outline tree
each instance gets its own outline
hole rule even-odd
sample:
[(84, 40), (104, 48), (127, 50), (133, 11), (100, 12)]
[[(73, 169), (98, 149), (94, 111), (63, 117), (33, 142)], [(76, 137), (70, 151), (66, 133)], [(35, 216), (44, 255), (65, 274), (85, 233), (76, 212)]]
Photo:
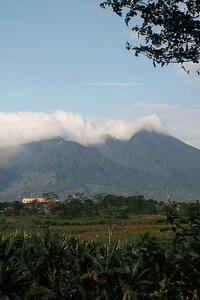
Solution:
[(43, 193), (42, 196), (44, 199), (49, 200), (58, 200), (59, 199), (58, 195), (52, 192), (46, 192), (48, 193)]
[(100, 214), (100, 216), (106, 219), (127, 219), (129, 218), (128, 214), (129, 212), (129, 210), (128, 206), (114, 207), (116, 206), (112, 206), (105, 208), (101, 209)]
[[(136, 56), (143, 54), (153, 61), (153, 65), (159, 64), (162, 66), (172, 63), (180, 63), (185, 71), (184, 63), (189, 62), (196, 64), (198, 64), (200, 60), (200, 0), (108, 0), (100, 4), (101, 8), (111, 7), (115, 13), (121, 17), (124, 16), (126, 25), (131, 27), (131, 30), (136, 33), (141, 43), (137, 43), (134, 45), (127, 42), (126, 47), (129, 50), (133, 50)], [(200, 70), (197, 69), (197, 73), (200, 74)]]

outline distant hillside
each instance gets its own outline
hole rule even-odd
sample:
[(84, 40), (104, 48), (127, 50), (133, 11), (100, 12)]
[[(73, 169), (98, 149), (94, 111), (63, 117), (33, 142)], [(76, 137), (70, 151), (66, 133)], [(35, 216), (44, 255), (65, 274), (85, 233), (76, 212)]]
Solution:
[(141, 131), (134, 135), (129, 141), (123, 141), (108, 139), (104, 145), (98, 146), (99, 151), (104, 155), (121, 164), (137, 171), (145, 175), (145, 179), (143, 183), (141, 183), (139, 188), (143, 189), (148, 195), (161, 194), (163, 192), (168, 188), (171, 190), (172, 195), (184, 197), (184, 199), (197, 197), (200, 198), (200, 150), (190, 146), (171, 136), (155, 132)]
[(170, 136), (154, 132), (141, 131), (136, 134), (128, 141), (123, 141), (108, 139), (103, 145), (92, 147), (86, 147), (74, 142), (64, 140), (59, 138), (26, 144), (16, 150), (13, 148), (0, 150), (0, 200), (10, 200), (16, 197), (18, 193), (39, 193), (49, 191), (53, 191), (59, 194), (63, 197), (67, 193), (75, 191), (80, 191), (90, 193), (98, 193), (103, 192), (121, 194), (143, 194), (148, 198), (154, 198), (160, 200), (166, 199), (166, 190), (169, 189), (174, 199), (189, 200), (200, 199), (200, 150), (194, 148)]
[(71, 191), (78, 190), (86, 192), (106, 192), (106, 191), (122, 193), (129, 191), (135, 192), (134, 187), (134, 181), (136, 182), (138, 177), (134, 171), (130, 168), (124, 167), (104, 156), (95, 149), (91, 149), (74, 142), (64, 140), (59, 138), (26, 144), (13, 156), (7, 161), (2, 164), (0, 168), (1, 188), (0, 196), (7, 199), (19, 193), (32, 193), (48, 191), (54, 191), (63, 194)]

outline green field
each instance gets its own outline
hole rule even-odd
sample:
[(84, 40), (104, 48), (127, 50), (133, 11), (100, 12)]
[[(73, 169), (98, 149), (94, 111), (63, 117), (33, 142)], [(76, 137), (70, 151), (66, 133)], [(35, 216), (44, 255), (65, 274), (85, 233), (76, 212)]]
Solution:
[(34, 215), (32, 216), (4, 216), (0, 217), (0, 232), (4, 234), (12, 233), (16, 231), (20, 233), (25, 231), (30, 232), (43, 232), (48, 230), (53, 233), (65, 234), (71, 237), (78, 237), (86, 239), (104, 239), (110, 235), (114, 238), (125, 239), (129, 239), (138, 235), (145, 232), (148, 232), (155, 235), (168, 235), (168, 233), (161, 233), (160, 229), (167, 226), (165, 225), (159, 225), (157, 221), (165, 218), (161, 215), (144, 215), (130, 216), (130, 218), (126, 220), (122, 220), (114, 219), (108, 221), (104, 219), (99, 217), (93, 218), (82, 218), (68, 219), (64, 217), (51, 216), (39, 215)]

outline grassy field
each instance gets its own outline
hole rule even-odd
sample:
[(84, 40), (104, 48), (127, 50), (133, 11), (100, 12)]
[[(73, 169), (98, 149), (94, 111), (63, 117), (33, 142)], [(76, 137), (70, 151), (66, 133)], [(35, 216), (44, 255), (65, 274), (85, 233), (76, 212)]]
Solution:
[(165, 218), (160, 215), (142, 215), (132, 216), (128, 219), (124, 220), (106, 220), (99, 218), (86, 218), (68, 219), (61, 217), (36, 215), (34, 216), (5, 216), (0, 218), (0, 232), (4, 234), (11, 233), (15, 231), (21, 232), (25, 231), (32, 232), (40, 232), (46, 230), (57, 233), (61, 234), (65, 234), (69, 236), (78, 237), (86, 239), (104, 239), (111, 235), (113, 238), (126, 239), (130, 239), (135, 237), (142, 233), (146, 232), (150, 232), (152, 234), (160, 236), (166, 236), (170, 233), (160, 232), (160, 229), (165, 227), (167, 225), (162, 225), (158, 224), (158, 220)]

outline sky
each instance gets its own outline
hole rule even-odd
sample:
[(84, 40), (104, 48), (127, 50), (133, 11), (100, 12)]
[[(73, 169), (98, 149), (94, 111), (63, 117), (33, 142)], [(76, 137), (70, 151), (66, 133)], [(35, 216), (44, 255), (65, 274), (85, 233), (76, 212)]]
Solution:
[[(100, 0), (75, 0), (71, 1), (63, 0), (23, 0), (15, 1), (0, 1), (0, 35), (1, 39), (0, 54), (0, 121), (1, 135), (8, 140), (14, 130), (16, 139), (26, 135), (31, 140), (31, 133), (39, 139), (46, 135), (37, 133), (43, 129), (50, 136), (51, 130), (56, 134), (65, 135), (64, 130), (73, 131), (73, 126), (80, 129), (83, 136), (85, 128), (91, 127), (99, 134), (100, 126), (104, 127), (106, 133), (115, 127), (115, 136), (123, 135), (123, 127), (127, 138), (130, 128), (136, 128), (141, 119), (145, 118), (157, 124), (158, 120), (167, 128), (169, 133), (191, 145), (200, 148), (200, 77), (193, 72), (189, 76), (177, 65), (154, 68), (151, 61), (143, 56), (137, 58), (130, 52), (125, 49), (126, 40), (134, 43), (136, 37), (125, 25), (123, 19), (117, 16), (109, 9), (104, 10), (99, 7)], [(37, 121), (42, 123), (42, 128), (38, 129)], [(62, 128), (56, 132), (55, 126)], [(69, 137), (73, 139), (73, 132)], [(48, 123), (47, 119), (53, 120)], [(95, 135), (93, 129), (91, 134)]]

